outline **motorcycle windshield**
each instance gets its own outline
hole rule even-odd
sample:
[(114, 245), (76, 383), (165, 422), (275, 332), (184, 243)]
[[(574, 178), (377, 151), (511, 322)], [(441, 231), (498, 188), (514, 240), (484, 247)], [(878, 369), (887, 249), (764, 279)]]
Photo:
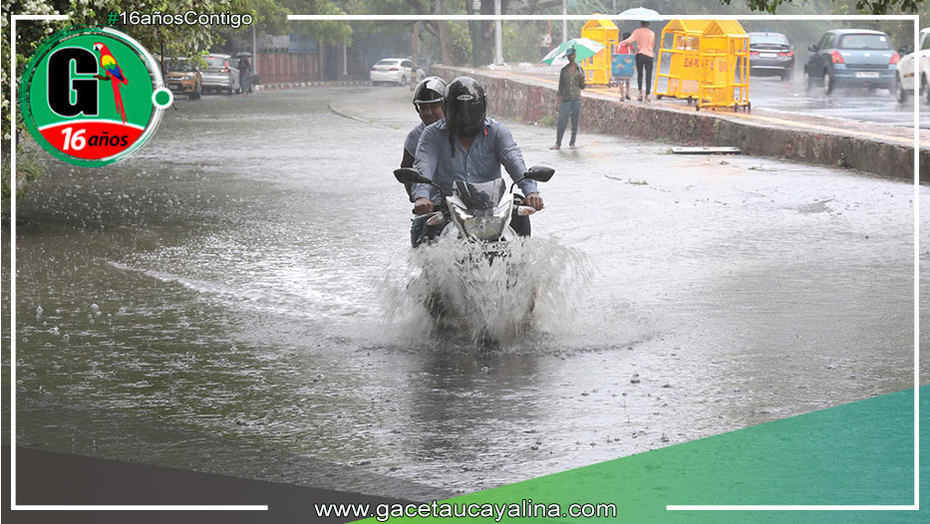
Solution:
[(506, 183), (501, 177), (492, 181), (477, 183), (471, 183), (460, 180), (456, 180), (453, 187), (453, 193), (460, 198), (467, 208), (472, 209), (488, 209), (496, 207), (499, 203), (506, 190)]

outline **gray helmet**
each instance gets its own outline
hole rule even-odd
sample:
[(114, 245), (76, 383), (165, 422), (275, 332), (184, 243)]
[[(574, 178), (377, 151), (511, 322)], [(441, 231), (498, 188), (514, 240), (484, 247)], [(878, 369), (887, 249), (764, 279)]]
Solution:
[(446, 87), (445, 83), (441, 78), (434, 76), (430, 76), (420, 81), (414, 91), (413, 100), (413, 104), (417, 112), (419, 112), (419, 104), (424, 103), (431, 103), (442, 102)]

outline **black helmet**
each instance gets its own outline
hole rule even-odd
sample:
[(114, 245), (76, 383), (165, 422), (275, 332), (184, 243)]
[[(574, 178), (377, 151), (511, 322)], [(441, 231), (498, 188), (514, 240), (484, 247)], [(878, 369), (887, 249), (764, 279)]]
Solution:
[(414, 107), (419, 113), (419, 104), (424, 103), (431, 103), (442, 102), (446, 87), (445, 83), (441, 78), (434, 76), (430, 76), (419, 82), (414, 91), (413, 102)]
[(481, 131), (486, 114), (487, 104), (486, 94), (482, 86), (475, 79), (468, 77), (457, 77), (447, 87), (444, 99), (444, 112), (447, 125), (454, 135), (462, 137), (476, 135)]

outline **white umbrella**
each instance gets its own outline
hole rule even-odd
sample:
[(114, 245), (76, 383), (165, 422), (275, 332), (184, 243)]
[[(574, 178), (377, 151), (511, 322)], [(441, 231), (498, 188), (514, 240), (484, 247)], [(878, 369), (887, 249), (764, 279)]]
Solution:
[(642, 7), (638, 7), (625, 10), (617, 15), (629, 19), (647, 22), (657, 22), (662, 21), (661, 15), (656, 11)]

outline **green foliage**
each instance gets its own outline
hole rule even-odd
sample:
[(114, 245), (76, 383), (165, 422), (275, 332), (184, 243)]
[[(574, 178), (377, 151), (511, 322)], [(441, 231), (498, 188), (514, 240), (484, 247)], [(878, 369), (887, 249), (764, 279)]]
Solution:
[(540, 61), (538, 41), (544, 29), (535, 23), (519, 22), (504, 22), (502, 29), (502, 40), (504, 59), (507, 63), (524, 62), (534, 63)]
[(463, 21), (452, 21), (447, 24), (447, 36), (449, 39), (449, 48), (454, 64), (464, 64), (470, 61), (472, 46), (471, 34), (467, 22)]
[[(331, 44), (351, 45), (353, 30), (348, 22), (328, 20), (322, 21), (303, 21), (295, 22), (290, 25), (290, 32)], [(281, 0), (280, 3), (296, 14), (313, 14), (336, 15), (347, 14), (347, 11), (335, 2), (327, 0)], [(357, 1), (340, 3), (358, 6), (362, 3)]]
[[(901, 13), (917, 13), (922, 11), (924, 0), (855, 0), (855, 13), (864, 14), (872, 14), (879, 15)], [(775, 15), (779, 8), (786, 4), (792, 4), (792, 0), (745, 0), (746, 5), (753, 11), (764, 11)], [(730, 5), (732, 0), (720, 0), (722, 4)], [(838, 1), (837, 4), (842, 4), (842, 1)]]

